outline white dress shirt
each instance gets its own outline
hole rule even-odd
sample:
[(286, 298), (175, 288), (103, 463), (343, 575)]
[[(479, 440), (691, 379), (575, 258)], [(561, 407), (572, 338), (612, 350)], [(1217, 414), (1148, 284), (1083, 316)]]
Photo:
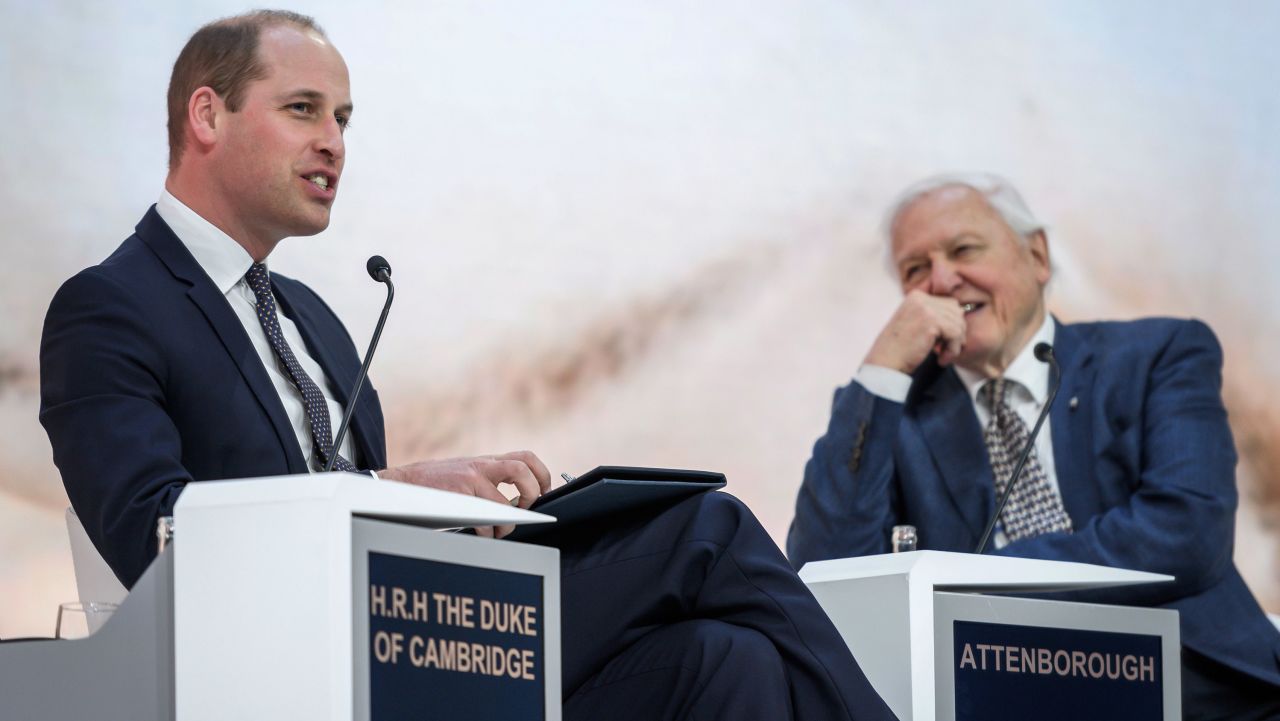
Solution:
[[(254, 260), (241, 245), (165, 190), (156, 205), (157, 212), (188, 250), (225, 298), (243, 326), (281, 401), (310, 470), (321, 470), (323, 465), (314, 450), (310, 427), (300, 393), (276, 358), (256, 313), (256, 298), (245, 277)], [(335, 399), (330, 383), (320, 366), (309, 354), (305, 343), (294, 322), (281, 312), (277, 301), (277, 314), (283, 336), (302, 367), (323, 393), (330, 413), (331, 427), (335, 433), (343, 418), (343, 409)], [(347, 434), (340, 452), (345, 459), (353, 460), (351, 435)]]
[[(1022, 419), (1030, 432), (1048, 397), (1050, 365), (1035, 359), (1034, 348), (1040, 342), (1053, 344), (1056, 329), (1052, 317), (1046, 314), (1045, 321), (1006, 370), (1003, 377), (1018, 382), (1008, 390), (1007, 401), (1011, 407)], [(854, 380), (876, 396), (900, 403), (906, 400), (912, 381), (911, 376), (896, 370), (874, 365), (862, 365)], [(1050, 420), (1047, 416), (1035, 443), (1036, 455), (1051, 487), (1061, 496), (1056, 474), (1053, 452)], [(971, 399), (981, 428), (985, 428), (991, 417), (990, 411), (979, 399), (980, 389), (991, 379), (956, 365), (955, 369)], [(998, 532), (992, 536), (995, 547), (1000, 548), (1009, 542), (1002, 532)]]

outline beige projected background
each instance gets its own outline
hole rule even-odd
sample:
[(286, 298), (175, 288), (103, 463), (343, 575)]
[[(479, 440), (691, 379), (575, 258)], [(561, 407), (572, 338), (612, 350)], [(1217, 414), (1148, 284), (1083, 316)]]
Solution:
[[(1270, 611), (1280, 611), (1276, 525), (1280, 520), (1280, 420), (1275, 411), (1280, 351), (1280, 251), (1271, 234), (1280, 223), (1280, 96), (1275, 91), (1280, 5), (1269, 3), (854, 1), (490, 2), (304, 3), (348, 58), (357, 110), (348, 139), (348, 165), (331, 229), (318, 237), (286, 241), (273, 266), (320, 289), (364, 347), (383, 296), (362, 270), (367, 255), (380, 252), (393, 262), (399, 292), (373, 373), (387, 412), (392, 461), (531, 447), (557, 472), (580, 473), (600, 463), (720, 469), (781, 542), (810, 445), (824, 429), (832, 388), (847, 382), (898, 296), (882, 271), (876, 231), (880, 210), (904, 183), (940, 170), (986, 168), (1011, 176), (1047, 222), (1057, 269), (1052, 305), (1063, 320), (1160, 314), (1204, 317), (1218, 332), (1227, 351), (1226, 395), (1242, 457), (1236, 557), (1248, 581)], [(44, 309), (61, 280), (110, 253), (160, 192), (166, 159), (163, 98), (169, 67), (185, 39), (202, 21), (246, 9), (236, 3), (40, 3), (0, 0), (0, 94), (6, 126), (0, 145), (0, 304), (0, 636), (51, 635), (56, 604), (75, 595), (62, 515), (66, 502), (38, 416), (37, 346)]]

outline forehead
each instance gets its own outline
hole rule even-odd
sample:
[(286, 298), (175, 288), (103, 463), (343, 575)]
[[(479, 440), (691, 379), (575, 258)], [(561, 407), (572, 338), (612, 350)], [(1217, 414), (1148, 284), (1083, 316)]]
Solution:
[(258, 53), (268, 73), (258, 84), (270, 87), (274, 91), (289, 91), (300, 89), (319, 91), (337, 105), (350, 103), (350, 87), (348, 71), (342, 56), (327, 39), (315, 32), (288, 25), (279, 25), (265, 29), (261, 34)]
[(917, 198), (899, 212), (891, 227), (891, 253), (895, 260), (945, 244), (967, 235), (975, 235), (985, 237), (1010, 235), (1014, 233), (981, 193), (970, 187), (958, 186), (947, 186), (930, 191)]

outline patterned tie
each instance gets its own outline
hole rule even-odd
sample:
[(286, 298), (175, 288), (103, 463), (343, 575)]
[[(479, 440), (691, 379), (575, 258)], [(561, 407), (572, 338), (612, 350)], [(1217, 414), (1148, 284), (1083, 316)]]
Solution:
[[(263, 329), (274, 352), (292, 382), (301, 394), (305, 412), (311, 429), (312, 440), (322, 468), (326, 465), (333, 450), (333, 443), (328, 406), (322, 393), (316, 384), (304, 371), (283, 336), (279, 323), (267, 269), (264, 264), (254, 263), (245, 276), (256, 297), (257, 314)], [(357, 468), (339, 454), (333, 470), (354, 472)]]
[[(1066, 513), (1059, 495), (1050, 484), (1033, 447), (1024, 467), (1021, 482), (1016, 484), (1001, 515), (1001, 525), (1007, 538), (1011, 541), (1057, 531), (1072, 532), (1071, 519)], [(983, 433), (994, 474), (997, 500), (1007, 487), (1019, 456), (1029, 440), (1029, 432), (1026, 425), (1007, 402), (1008, 391), (1018, 382), (997, 378), (986, 383), (979, 391), (979, 398), (991, 411), (991, 419)]]

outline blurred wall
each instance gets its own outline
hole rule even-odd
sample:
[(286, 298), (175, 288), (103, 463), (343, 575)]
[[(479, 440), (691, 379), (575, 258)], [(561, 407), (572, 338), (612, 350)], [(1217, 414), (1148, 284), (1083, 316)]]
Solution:
[[(1049, 228), (1057, 273), (1051, 304), (1063, 320), (1160, 314), (1201, 316), (1216, 328), (1227, 351), (1226, 394), (1243, 459), (1236, 555), (1247, 579), (1270, 611), (1280, 611), (1278, 555), (1280, 420), (1267, 402), (1276, 396), (1280, 286), (1270, 282), (1280, 251), (1268, 234), (1280, 218), (1280, 97), (1274, 90), (1280, 5), (1264, 2), (1062, 2), (805, 0), (801, 2), (491, 2), (302, 2), (293, 8), (316, 16), (349, 62), (357, 111), (348, 138), (348, 163), (332, 226), (321, 236), (286, 241), (273, 256), (273, 267), (321, 289), (363, 347), (382, 301), (362, 264), (375, 251), (393, 261), (399, 293), (373, 374), (387, 410), (392, 461), (531, 447), (557, 472), (579, 473), (601, 463), (688, 466), (721, 470), (781, 542), (809, 448), (825, 426), (831, 390), (847, 381), (898, 297), (882, 268), (877, 226), (882, 209), (903, 184), (939, 170), (987, 168), (1012, 177)], [(159, 194), (165, 171), (164, 93), (172, 61), (190, 33), (208, 19), (248, 9), (236, 2), (1, 2), (0, 91), (7, 126), (0, 144), (0, 229), (6, 261), (0, 269), (0, 551), (0, 636), (51, 634), (56, 603), (75, 597), (62, 517), (66, 502), (38, 415), (37, 347), (44, 310), (61, 280), (108, 255)]]

